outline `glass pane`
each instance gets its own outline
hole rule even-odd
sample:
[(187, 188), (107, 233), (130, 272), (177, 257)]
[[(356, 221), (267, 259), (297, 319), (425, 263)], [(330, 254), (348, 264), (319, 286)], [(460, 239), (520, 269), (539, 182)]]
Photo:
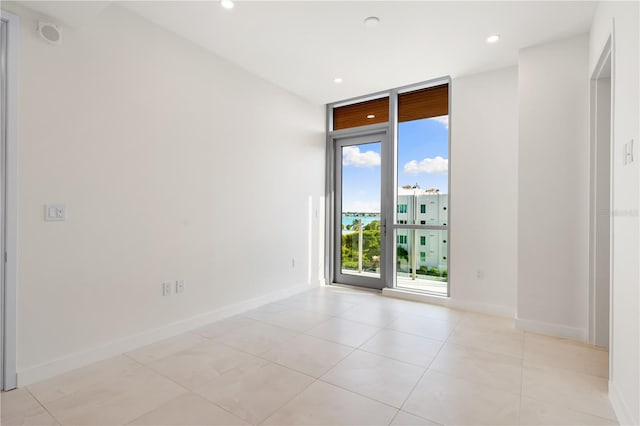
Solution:
[(398, 124), (398, 181), (397, 224), (436, 225), (447, 226), (448, 190), (448, 116), (442, 116), (424, 119), (402, 122)]
[(341, 248), (341, 273), (346, 274), (352, 274), (380, 279), (381, 249), (381, 149), (381, 142), (342, 147), (342, 164), (341, 213), (342, 217)]
[[(398, 124), (398, 175), (397, 224), (401, 225), (405, 224), (431, 226), (448, 226), (448, 170), (449, 144), (448, 115), (402, 122)], [(443, 295), (448, 295), (448, 253), (447, 230), (417, 229), (406, 229), (398, 228), (396, 232), (396, 287), (414, 290), (421, 290)]]
[(396, 229), (396, 283), (398, 288), (427, 291), (447, 296), (448, 266), (448, 232), (444, 230)]

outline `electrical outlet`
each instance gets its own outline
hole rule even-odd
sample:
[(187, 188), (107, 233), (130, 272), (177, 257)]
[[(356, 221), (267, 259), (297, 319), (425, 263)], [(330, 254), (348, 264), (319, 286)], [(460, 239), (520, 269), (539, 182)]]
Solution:
[(478, 269), (476, 272), (476, 277), (479, 281), (480, 280), (484, 279), (484, 271), (482, 269)]
[(171, 295), (172, 282), (164, 282), (163, 285), (163, 296), (167, 296)]
[(45, 206), (45, 221), (66, 221), (66, 207), (62, 204), (50, 204)]
[(185, 287), (185, 280), (179, 280), (177, 281), (176, 282), (176, 294), (180, 294), (184, 293)]

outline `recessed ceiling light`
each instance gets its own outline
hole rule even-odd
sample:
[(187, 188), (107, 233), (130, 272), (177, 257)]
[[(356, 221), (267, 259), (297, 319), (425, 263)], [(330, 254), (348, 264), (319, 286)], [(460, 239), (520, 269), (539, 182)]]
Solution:
[(334, 83), (339, 84), (343, 82), (343, 79), (339, 77), (334, 78)]
[(500, 39), (500, 35), (498, 34), (493, 34), (486, 38), (487, 43), (495, 43)]
[(223, 8), (228, 9), (232, 9), (234, 6), (234, 4), (232, 0), (221, 0), (220, 3)]
[(380, 22), (380, 20), (379, 18), (374, 16), (369, 16), (371, 17), (367, 17), (364, 21), (364, 24), (368, 27), (373, 27), (377, 26)]
[(366, 116), (367, 119), (371, 119), (375, 118), (375, 115), (374, 114), (370, 114)]

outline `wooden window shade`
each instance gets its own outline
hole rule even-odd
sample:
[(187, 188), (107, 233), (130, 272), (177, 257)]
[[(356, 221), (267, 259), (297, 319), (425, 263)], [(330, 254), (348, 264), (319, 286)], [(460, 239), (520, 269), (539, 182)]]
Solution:
[(427, 118), (449, 115), (448, 106), (448, 84), (439, 86), (431, 87), (401, 94), (398, 97), (398, 121), (403, 122)]
[(384, 123), (389, 121), (389, 97), (376, 99), (349, 105), (333, 108), (333, 129), (337, 130), (379, 123)]

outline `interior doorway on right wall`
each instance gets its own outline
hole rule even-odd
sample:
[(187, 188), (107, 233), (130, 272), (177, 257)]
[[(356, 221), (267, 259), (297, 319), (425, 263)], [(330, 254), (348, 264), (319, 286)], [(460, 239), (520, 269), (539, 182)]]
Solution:
[(610, 347), (611, 289), (611, 240), (613, 223), (611, 213), (612, 200), (611, 193), (612, 181), (611, 166), (613, 109), (612, 104), (613, 83), (611, 37), (604, 48), (591, 80), (590, 100), (591, 104), (590, 189), (590, 271), (589, 339), (591, 343), (606, 348)]

